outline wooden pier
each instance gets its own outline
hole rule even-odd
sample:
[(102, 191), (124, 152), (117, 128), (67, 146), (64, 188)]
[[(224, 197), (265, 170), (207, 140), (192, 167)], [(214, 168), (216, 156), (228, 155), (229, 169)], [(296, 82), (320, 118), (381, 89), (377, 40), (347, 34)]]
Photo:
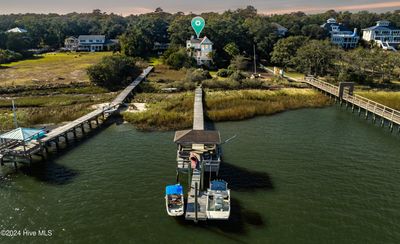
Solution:
[[(353, 93), (354, 89), (354, 83), (350, 82), (340, 82), (338, 87), (329, 83), (316, 78), (312, 76), (306, 76), (305, 79), (299, 79), (295, 78), (285, 75), (282, 76), (290, 81), (299, 82), (304, 82), (317, 89), (334, 98), (341, 105), (345, 104), (346, 107), (351, 107), (352, 111), (358, 110), (357, 111), (359, 115), (363, 114), (367, 120), (371, 116), (373, 122), (375, 123), (378, 118), (380, 118), (380, 123), (382, 127), (386, 125), (389, 127), (390, 131), (393, 131), (395, 126), (400, 134), (400, 111), (394, 109), (359, 95)], [(274, 71), (264, 66), (260, 67), (269, 72), (273, 73)]]
[[(219, 131), (205, 130), (204, 122), (203, 99), (203, 93), (202, 88), (198, 87), (195, 91), (193, 122), (193, 130), (176, 131), (174, 141), (178, 145), (177, 156), (177, 181), (179, 181), (179, 173), (184, 173), (188, 175), (188, 194), (187, 199), (185, 219), (194, 221), (205, 220), (207, 219), (206, 209), (207, 201), (207, 192), (204, 186), (205, 173), (208, 172), (210, 175), (213, 171), (218, 176), (221, 160), (221, 153), (219, 145), (221, 142)], [(191, 159), (195, 154), (198, 159), (196, 167), (192, 168)]]
[(333, 97), (341, 104), (345, 103), (346, 107), (351, 107), (352, 111), (358, 110), (360, 116), (363, 110), (366, 120), (371, 114), (373, 123), (378, 117), (380, 118), (382, 127), (386, 124), (388, 125), (391, 132), (396, 125), (400, 132), (400, 111), (396, 110), (384, 105), (356, 94), (353, 94), (354, 85), (352, 83), (344, 82), (341, 83), (337, 86), (331, 84), (317, 79), (310, 76), (305, 78), (304, 82)]
[(69, 134), (72, 133), (74, 138), (77, 138), (77, 131), (79, 130), (81, 134), (85, 134), (85, 127), (92, 129), (94, 125), (97, 126), (113, 113), (119, 113), (119, 107), (129, 98), (133, 95), (133, 91), (147, 76), (154, 68), (150, 66), (148, 68), (144, 69), (142, 73), (130, 84), (110, 103), (87, 114), (62, 126), (56, 128), (47, 133), (46, 136), (38, 140), (32, 140), (26, 143), (24, 142), (16, 143), (18, 142), (11, 142), (0, 144), (0, 162), (3, 166), (4, 158), (8, 158), (10, 162), (15, 162), (17, 158), (23, 158), (28, 159), (31, 163), (33, 154), (40, 154), (43, 158), (46, 150), (47, 153), (49, 147), (53, 144), (55, 144), (58, 150), (60, 141), (64, 141), (67, 145), (69, 142)]

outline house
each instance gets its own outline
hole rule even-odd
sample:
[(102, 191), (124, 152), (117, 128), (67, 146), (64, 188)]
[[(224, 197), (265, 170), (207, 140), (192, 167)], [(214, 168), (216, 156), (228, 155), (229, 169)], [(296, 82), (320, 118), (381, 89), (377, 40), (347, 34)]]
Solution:
[(28, 31), (24, 29), (17, 27), (10, 29), (5, 32), (7, 33), (27, 33)]
[(203, 65), (203, 64), (207, 65), (211, 63), (212, 61), (212, 55), (213, 47), (212, 49), (213, 43), (205, 36), (202, 38), (195, 38), (193, 35), (190, 40), (187, 40), (186, 45), (187, 50), (190, 50), (189, 55), (190, 55), (195, 58), (198, 65)]
[(65, 39), (64, 43), (65, 49), (69, 50), (70, 51), (76, 51), (78, 50), (79, 42), (78, 38), (74, 37), (69, 37)]
[(388, 21), (387, 21), (382, 20), (377, 22), (375, 26), (364, 29), (363, 30), (363, 34), (362, 39), (369, 42), (371, 41), (376, 43), (379, 47), (381, 47), (386, 50), (391, 50), (395, 51), (399, 48), (400, 42), (400, 28), (394, 26)]
[(104, 45), (106, 40), (104, 35), (80, 35), (78, 38), (79, 43), (78, 47), (78, 51), (89, 51), (93, 52), (98, 51), (103, 51)]
[(276, 28), (277, 35), (280, 37), (282, 37), (286, 36), (286, 35), (288, 31), (288, 29), (277, 23), (271, 23), (272, 26)]
[(329, 34), (331, 39), (331, 43), (338, 45), (345, 49), (354, 48), (357, 46), (360, 37), (358, 36), (356, 27), (353, 31), (347, 27), (342, 24), (337, 22), (334, 18), (329, 18), (325, 24), (321, 25), (321, 27), (325, 29)]
[(66, 38), (64, 43), (65, 47), (66, 50), (73, 51), (88, 51), (92, 52), (99, 51), (109, 50), (114, 46), (118, 44), (118, 40), (114, 39), (106, 40), (105, 36), (103, 35), (80, 35), (78, 38), (74, 37), (70, 37)]

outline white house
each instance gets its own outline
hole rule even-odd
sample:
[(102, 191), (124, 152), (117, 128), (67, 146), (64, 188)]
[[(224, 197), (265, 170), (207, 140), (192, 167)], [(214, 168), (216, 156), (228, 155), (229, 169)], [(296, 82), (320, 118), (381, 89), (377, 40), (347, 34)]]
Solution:
[(400, 42), (400, 28), (398, 28), (392, 25), (389, 21), (384, 21), (382, 20), (377, 22), (375, 26), (364, 29), (363, 30), (363, 37), (362, 35), (363, 40), (367, 41), (371, 41), (375, 42), (379, 46), (386, 50), (392, 50), (396, 51), (397, 48), (399, 48)]
[(209, 64), (212, 60), (211, 54), (213, 50), (212, 45), (213, 47), (213, 43), (205, 36), (202, 38), (194, 38), (194, 36), (192, 36), (190, 40), (187, 40), (186, 44), (186, 48), (191, 51), (188, 53), (191, 55), (196, 59), (198, 65), (207, 64)]
[(358, 43), (360, 38), (357, 34), (357, 30), (356, 27), (353, 31), (348, 28), (342, 24), (337, 22), (335, 19), (331, 18), (324, 24), (320, 26), (325, 29), (329, 34), (331, 39), (331, 43), (341, 46), (343, 48), (347, 49), (356, 47)]
[(93, 52), (98, 51), (102, 51), (106, 40), (104, 35), (80, 35), (78, 38), (79, 45), (78, 47), (78, 51), (89, 51)]
[(27, 33), (28, 31), (24, 29), (17, 27), (10, 29), (5, 32), (9, 33)]
[(107, 50), (111, 49), (109, 48), (118, 44), (118, 40), (112, 39), (107, 41), (104, 35), (80, 35), (78, 38), (74, 37), (70, 37), (66, 38), (64, 43), (65, 47), (66, 50), (73, 51), (88, 51), (92, 52), (99, 51)]

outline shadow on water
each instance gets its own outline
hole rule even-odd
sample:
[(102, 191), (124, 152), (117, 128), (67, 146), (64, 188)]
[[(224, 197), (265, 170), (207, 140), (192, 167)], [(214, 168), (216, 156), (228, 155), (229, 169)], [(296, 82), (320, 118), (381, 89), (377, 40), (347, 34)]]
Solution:
[(246, 225), (249, 225), (257, 227), (263, 227), (266, 225), (265, 221), (259, 213), (255, 211), (243, 208), (242, 204), (235, 198), (231, 198), (231, 212), (229, 220), (217, 220), (199, 221), (197, 224), (193, 221), (186, 221), (184, 217), (175, 219), (178, 224), (187, 228), (202, 229), (224, 237), (234, 241), (243, 242), (243, 241), (238, 239), (232, 234), (243, 235), (247, 235)]
[(121, 124), (122, 117), (118, 116), (114, 116), (108, 119), (102, 124), (98, 127), (91, 130), (85, 133), (84, 135), (73, 140), (71, 138), (69, 144), (62, 143), (62, 145), (58, 151), (54, 149), (50, 150), (47, 156), (46, 160), (34, 160), (31, 166), (24, 164), (19, 167), (16, 171), (14, 170), (9, 172), (4, 175), (5, 178), (13, 178), (14, 175), (21, 173), (28, 176), (32, 177), (39, 181), (47, 184), (62, 185), (70, 183), (79, 175), (78, 171), (70, 168), (67, 166), (56, 163), (56, 159), (63, 156), (67, 154), (76, 148), (82, 145), (112, 124)]
[(273, 190), (274, 186), (269, 174), (265, 172), (261, 172), (253, 171), (228, 163), (230, 162), (222, 161), (220, 168), (220, 173), (218, 178), (222, 179), (228, 182), (229, 188), (235, 191), (245, 191), (266, 190)]

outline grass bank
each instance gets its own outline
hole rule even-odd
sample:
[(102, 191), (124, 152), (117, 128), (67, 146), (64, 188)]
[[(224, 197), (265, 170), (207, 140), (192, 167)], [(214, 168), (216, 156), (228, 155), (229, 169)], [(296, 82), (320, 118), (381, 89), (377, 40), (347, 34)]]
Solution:
[[(268, 115), (288, 110), (294, 109), (314, 107), (322, 107), (330, 104), (329, 98), (311, 89), (298, 89), (287, 88), (275, 91), (265, 90), (250, 90), (228, 91), (208, 91), (205, 96), (207, 116), (213, 121), (228, 121), (241, 120), (263, 115)], [(143, 112), (135, 113), (125, 112), (123, 115), (125, 120), (135, 125), (138, 129), (145, 130), (174, 130), (188, 128), (192, 127), (193, 111), (193, 92), (184, 92), (186, 93), (164, 94), (153, 94), (147, 93), (139, 94), (135, 97), (134, 102), (144, 102), (148, 104), (148, 109)]]
[(110, 52), (97, 52), (95, 53), (51, 53), (35, 56), (34, 58), (2, 65), (2, 68), (0, 74), (0, 86), (4, 87), (20, 85), (38, 85), (60, 83), (64, 84), (74, 82), (90, 82), (86, 73), (87, 67), (100, 61), (102, 57), (113, 54)]
[[(14, 100), (17, 107), (17, 118), (20, 126), (29, 127), (36, 126), (42, 124), (58, 124), (67, 121), (71, 121), (93, 110), (92, 105), (101, 103), (110, 102), (115, 95), (115, 94), (107, 93), (109, 94), (99, 94), (91, 95), (89, 94), (73, 95), (39, 96), (14, 98)], [(12, 103), (10, 99), (0, 99), (0, 131), (5, 131), (14, 127), (13, 122), (13, 115), (11, 107)]]

